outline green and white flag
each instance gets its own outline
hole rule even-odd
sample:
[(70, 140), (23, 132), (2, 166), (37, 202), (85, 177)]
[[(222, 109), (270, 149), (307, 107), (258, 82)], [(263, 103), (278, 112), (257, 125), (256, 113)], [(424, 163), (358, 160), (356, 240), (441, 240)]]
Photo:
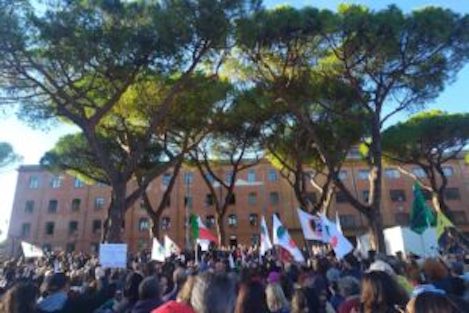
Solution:
[(265, 255), (266, 251), (273, 248), (272, 243), (270, 239), (267, 226), (266, 221), (264, 216), (262, 216), (260, 228), (260, 245), (259, 249), (260, 255)]
[(290, 236), (286, 228), (282, 224), (276, 215), (274, 213), (273, 218), (273, 244), (281, 247), (288, 251), (292, 256), (295, 261), (300, 262), (304, 262), (305, 260), (300, 250), (296, 244)]
[(151, 259), (156, 261), (163, 262), (165, 261), (165, 250), (164, 248), (156, 238), (153, 238), (152, 249), (151, 255)]
[(40, 248), (36, 246), (26, 242), (22, 241), (21, 244), (21, 245), (25, 258), (30, 258), (43, 257), (44, 255), (43, 250)]

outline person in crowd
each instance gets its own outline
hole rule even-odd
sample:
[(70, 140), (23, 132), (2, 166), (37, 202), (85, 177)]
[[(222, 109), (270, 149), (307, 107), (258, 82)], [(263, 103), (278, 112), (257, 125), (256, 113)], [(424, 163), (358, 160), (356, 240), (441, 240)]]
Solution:
[(163, 301), (166, 302), (171, 300), (175, 300), (182, 287), (183, 287), (187, 279), (187, 275), (185, 269), (181, 267), (177, 267), (174, 271), (172, 276), (173, 278), (173, 286), (172, 290), (167, 293), (163, 296)]
[(67, 277), (63, 272), (51, 274), (46, 283), (46, 289), (45, 294), (46, 296), (39, 300), (36, 310), (41, 313), (59, 313), (64, 312), (68, 299), (67, 289), (68, 282)]
[(440, 293), (430, 292), (424, 292), (411, 299), (407, 305), (405, 312), (408, 313), (455, 313), (468, 312), (462, 310), (455, 305), (446, 295)]
[(251, 281), (242, 283), (239, 289), (234, 313), (268, 313), (269, 311), (267, 307), (266, 297), (265, 292), (265, 288), (260, 282), (256, 281)]
[(230, 280), (226, 274), (221, 274), (206, 272), (196, 276), (191, 296), (191, 305), (196, 313), (232, 313), (234, 309), (236, 301), (236, 295), (235, 284)]
[(267, 305), (270, 313), (289, 313), (290, 311), (289, 305), (284, 293), (279, 283), (274, 283), (272, 284), (268, 284), (266, 290), (266, 295)]
[(34, 284), (28, 283), (19, 283), (8, 291), (4, 297), (3, 302), (0, 306), (1, 312), (8, 313), (32, 313), (36, 312), (36, 303), (38, 296), (38, 290)]
[(195, 313), (191, 306), (191, 296), (195, 280), (195, 276), (189, 276), (176, 297), (176, 301), (170, 300), (151, 312), (152, 313)]
[(433, 258), (428, 258), (430, 259), (426, 259), (423, 265), (423, 272), (427, 283), (432, 284), (435, 288), (440, 289), (444, 291), (448, 294), (457, 294), (456, 288), (453, 284), (447, 268), (443, 262), (437, 259)]
[(160, 292), (160, 285), (156, 277), (150, 276), (143, 279), (139, 286), (138, 290), (139, 296), (139, 300), (135, 304), (132, 309), (131, 313), (150, 313), (154, 309), (161, 305), (162, 303)]
[(123, 299), (114, 306), (113, 310), (117, 313), (129, 313), (132, 309), (135, 304), (138, 300), (139, 296), (139, 286), (143, 279), (142, 275), (135, 272), (130, 272), (126, 278), (123, 295)]
[(347, 313), (358, 312), (360, 308), (360, 282), (354, 277), (350, 276), (346, 276), (338, 280), (338, 285), (339, 293), (344, 297), (344, 301), (340, 305), (337, 310), (337, 313)]
[(399, 312), (398, 308), (404, 308), (408, 300), (407, 294), (396, 282), (390, 275), (383, 271), (370, 271), (372, 272), (365, 273), (362, 278), (361, 289), (361, 295), (360, 299), (361, 303), (361, 312), (366, 313), (388, 313)]

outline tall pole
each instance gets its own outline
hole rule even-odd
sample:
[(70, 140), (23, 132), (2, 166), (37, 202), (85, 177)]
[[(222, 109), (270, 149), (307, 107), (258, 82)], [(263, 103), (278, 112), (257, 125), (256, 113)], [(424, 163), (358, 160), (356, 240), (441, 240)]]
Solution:
[(191, 227), (190, 222), (190, 218), (192, 210), (192, 201), (190, 201), (191, 193), (191, 188), (189, 179), (184, 178), (185, 190), (185, 210), (186, 222), (185, 226), (186, 244), (186, 249), (190, 250), (191, 246), (191, 238), (190, 231)]

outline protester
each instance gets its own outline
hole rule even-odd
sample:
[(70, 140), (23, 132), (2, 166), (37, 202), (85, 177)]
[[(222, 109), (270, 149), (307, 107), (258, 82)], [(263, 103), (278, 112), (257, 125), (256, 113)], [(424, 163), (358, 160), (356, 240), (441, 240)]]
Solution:
[(235, 284), (224, 274), (216, 274), (208, 272), (197, 276), (195, 280), (191, 296), (191, 305), (196, 313), (232, 313), (235, 307), (236, 297)]
[(249, 313), (251, 312), (266, 313), (270, 312), (268, 311), (265, 292), (265, 288), (259, 281), (255, 281), (248, 282), (242, 283), (239, 289), (238, 294), (235, 310), (235, 313)]
[(396, 282), (390, 275), (383, 271), (372, 271), (363, 275), (361, 289), (361, 311), (364, 313), (386, 313), (399, 312), (398, 308), (404, 308), (408, 300), (407, 294)]
[(36, 303), (38, 296), (38, 292), (37, 287), (30, 283), (19, 283), (11, 289), (8, 292), (5, 296), (3, 302), (0, 307), (2, 312), (15, 313), (32, 313), (36, 312)]
[(63, 273), (54, 273), (47, 279), (46, 286), (45, 297), (39, 300), (37, 307), (37, 311), (41, 313), (51, 313), (62, 312), (66, 305), (68, 300), (67, 287), (67, 276)]
[(266, 295), (267, 305), (270, 313), (289, 313), (289, 305), (286, 298), (281, 286), (277, 283), (272, 283), (267, 285), (266, 291)]
[(436, 293), (432, 292), (423, 292), (416, 297), (410, 300), (406, 308), (406, 313), (457, 313), (464, 312), (457, 307), (448, 297), (443, 294)]

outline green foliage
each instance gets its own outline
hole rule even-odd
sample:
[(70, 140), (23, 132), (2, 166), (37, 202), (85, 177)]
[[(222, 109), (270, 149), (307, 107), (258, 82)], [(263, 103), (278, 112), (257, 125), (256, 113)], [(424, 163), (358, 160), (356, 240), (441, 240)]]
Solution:
[(0, 168), (2, 168), (8, 166), (17, 162), (22, 158), (14, 152), (13, 148), (10, 143), (4, 142), (0, 142)]
[(425, 159), (432, 158), (437, 162), (441, 163), (449, 158), (454, 158), (467, 144), (469, 140), (469, 113), (450, 114), (440, 111), (435, 110), (420, 113), (413, 116), (407, 121), (399, 123), (390, 127), (384, 131), (382, 135), (383, 141), (383, 151), (393, 158), (407, 162), (420, 162)]

